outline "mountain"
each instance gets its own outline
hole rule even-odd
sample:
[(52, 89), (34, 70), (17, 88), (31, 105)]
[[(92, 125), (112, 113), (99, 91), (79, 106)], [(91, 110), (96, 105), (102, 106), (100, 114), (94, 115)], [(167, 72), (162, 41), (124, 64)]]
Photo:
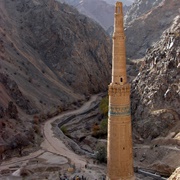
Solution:
[[(28, 99), (31, 99), (34, 105), (46, 107), (45, 102), (49, 106), (67, 104), (65, 103), (75, 101), (78, 99), (83, 99), (83, 94), (95, 93), (106, 89), (107, 81), (110, 73), (111, 47), (111, 43), (109, 38), (101, 27), (96, 24), (86, 17), (80, 14), (75, 10), (64, 4), (59, 4), (54, 1), (33, 1), (19, 0), (17, 1), (1, 1), (1, 66), (1, 73), (2, 73), (17, 84), (19, 88)], [(43, 101), (43, 103), (37, 102), (41, 100)]]
[[(180, 160), (180, 155), (179, 151), (180, 143), (180, 75), (180, 62), (179, 64), (180, 56), (180, 15), (176, 16), (172, 22), (172, 26), (164, 32), (159, 41), (146, 51), (145, 59), (140, 61), (141, 64), (139, 73), (132, 83), (131, 102), (131, 106), (133, 121), (133, 126), (134, 144), (138, 143), (137, 147), (141, 147), (133, 150), (135, 154), (134, 159), (136, 166), (149, 169), (153, 172), (157, 172), (163, 176), (169, 177), (178, 166), (179, 168)], [(173, 179), (177, 174), (169, 179)]]
[(81, 105), (91, 94), (101, 92), (106, 90), (110, 80), (111, 58), (111, 40), (103, 29), (99, 25), (83, 15), (79, 14), (77, 10), (65, 4), (58, 3), (53, 0), (2, 0), (0, 3), (0, 91), (0, 127), (5, 129), (1, 132), (6, 134), (1, 134), (0, 143), (9, 143), (9, 139), (14, 136), (18, 132), (24, 136), (24, 131), (33, 126), (32, 116), (26, 115), (34, 115), (38, 113), (39, 119), (43, 120), (65, 110), (74, 108)]
[[(81, 13), (91, 18), (97, 22), (106, 30), (111, 26), (113, 25), (114, 19), (114, 6), (106, 3), (106, 2), (102, 0), (96, 1), (98, 0), (82, 0), (84, 1), (80, 1), (80, 2), (76, 7), (80, 13)], [(96, 6), (93, 5), (96, 4)]]
[[(180, 7), (179, 1), (175, 0), (170, 1), (166, 0), (136, 0), (128, 7), (124, 1), (124, 13), (125, 17), (124, 19), (126, 38), (126, 44), (127, 54), (128, 58), (134, 59), (138, 59), (143, 57), (147, 49), (151, 47), (154, 43), (158, 41), (164, 30), (170, 27), (171, 23), (175, 16), (179, 14), (178, 6)], [(57, 0), (62, 1), (69, 4), (73, 6), (80, 12), (91, 18), (97, 22), (112, 36), (113, 30), (114, 20), (113, 22), (114, 14), (114, 6), (115, 2), (113, 1), (97, 0), (99, 1), (91, 0)], [(96, 6), (93, 5), (96, 4)]]
[[(129, 6), (135, 1), (133, 0), (122, 0), (120, 1), (124, 4), (123, 5)], [(104, 0), (109, 4), (116, 5), (114, 4), (118, 1), (114, 0)]]
[(179, 13), (180, 2), (176, 0), (169, 1), (167, 0), (156, 0), (158, 1), (146, 0), (147, 1), (136, 0), (129, 11), (126, 16), (125, 25), (126, 23), (126, 34), (127, 40), (126, 38), (127, 50), (127, 56), (134, 59), (141, 58), (145, 55), (146, 50), (152, 46), (153, 44), (159, 40), (161, 35), (162, 35), (163, 31), (170, 27), (173, 21), (173, 20)]
[[(58, 0), (56, 1), (64, 2), (75, 7), (79, 12), (91, 18), (101, 25), (105, 30), (107, 30), (111, 27), (113, 26), (114, 22), (114, 10), (115, 2), (113, 3), (109, 3), (103, 0), (66, 0)], [(129, 8), (130, 7), (125, 5), (124, 8), (124, 13), (126, 13)]]
[(131, 6), (125, 17), (125, 24), (127, 24), (141, 16), (147, 13), (153, 9), (154, 8), (158, 6), (163, 0), (144, 0), (146, 1), (142, 0), (135, 0), (133, 4)]
[[(68, 0), (64, 0), (62, 1), (73, 6), (81, 13), (87, 16), (88, 17), (92, 18), (94, 21), (98, 23), (106, 30), (111, 26), (113, 25), (114, 13), (114, 6), (109, 4), (102, 0), (97, 0), (99, 1), (93, 0), (80, 0), (72, 1)], [(94, 5), (95, 3), (96, 5), (96, 6)], [(61, 1), (63, 0), (59, 0)]]
[[(69, 4), (73, 6), (75, 6), (82, 2), (82, 3), (87, 0), (56, 0), (62, 2), (67, 2), (65, 3)], [(135, 0), (123, 0), (121, 1), (124, 5), (128, 6), (131, 5), (134, 1)], [(105, 0), (103, 1), (109, 4), (114, 6), (117, 1), (115, 0)], [(98, 1), (95, 2), (97, 3), (102, 0), (98, 0)], [(91, 1), (92, 3), (94, 2), (92, 1)]]
[(161, 40), (157, 42), (154, 46), (147, 51), (145, 58), (141, 63), (140, 71), (136, 78), (133, 80), (132, 87), (132, 112), (134, 119), (135, 128), (140, 134), (142, 138), (147, 139), (153, 139), (159, 136), (165, 137), (171, 132), (175, 133), (169, 138), (173, 141), (169, 142), (170, 143), (176, 142), (176, 136), (180, 127), (179, 121), (180, 119), (180, 100), (180, 91), (179, 87), (180, 81), (180, 66), (179, 62), (180, 56), (180, 17), (178, 16), (174, 18), (174, 19), (171, 27), (162, 34)]

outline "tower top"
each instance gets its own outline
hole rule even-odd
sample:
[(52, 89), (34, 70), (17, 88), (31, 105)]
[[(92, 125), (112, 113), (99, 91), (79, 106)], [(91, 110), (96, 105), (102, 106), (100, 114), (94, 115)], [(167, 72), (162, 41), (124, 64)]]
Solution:
[(122, 2), (116, 2), (114, 18), (114, 24), (113, 43), (113, 55), (112, 66), (113, 64), (112, 71), (112, 83), (116, 84), (123, 85), (127, 83), (126, 66), (126, 62), (125, 43), (125, 38), (123, 22), (123, 6)]
[(116, 2), (114, 17), (114, 33), (117, 32), (117, 33), (121, 33), (122, 36), (124, 36), (124, 32), (123, 21), (123, 6), (122, 2)]
[(115, 14), (122, 14), (123, 16), (123, 6), (122, 2), (116, 2)]

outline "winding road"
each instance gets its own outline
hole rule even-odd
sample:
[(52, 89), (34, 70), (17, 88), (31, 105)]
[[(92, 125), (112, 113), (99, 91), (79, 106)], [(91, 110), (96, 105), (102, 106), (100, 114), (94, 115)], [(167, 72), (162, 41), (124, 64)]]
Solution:
[[(44, 139), (40, 146), (42, 148), (41, 149), (26, 156), (20, 157), (15, 157), (9, 160), (5, 161), (2, 162), (0, 166), (0, 171), (3, 170), (10, 169), (14, 166), (16, 170), (17, 169), (27, 165), (29, 161), (31, 161), (40, 157), (41, 157), (47, 153), (51, 153), (57, 156), (58, 157), (66, 158), (70, 164), (75, 165), (75, 167), (82, 170), (85, 172), (89, 171), (85, 168), (85, 166), (90, 159), (89, 159), (85, 156), (79, 155), (75, 153), (71, 150), (67, 148), (67, 147), (62, 140), (57, 138), (54, 134), (53, 130), (52, 123), (58, 119), (62, 119), (68, 116), (73, 115), (77, 115), (84, 112), (88, 111), (96, 102), (100, 100), (102, 96), (100, 94), (98, 95), (93, 95), (88, 102), (87, 102), (81, 107), (79, 109), (65, 112), (46, 121), (42, 128)], [(91, 170), (91, 176), (90, 178), (96, 179), (100, 174), (104, 174), (104, 167), (103, 167), (99, 165), (94, 165), (91, 160), (91, 163), (88, 164), (92, 167)]]
[(71, 161), (71, 163), (76, 165), (77, 166), (84, 167), (87, 162), (85, 161), (87, 160), (85, 156), (75, 154), (74, 152), (67, 148), (65, 144), (61, 140), (54, 136), (54, 133), (52, 129), (52, 124), (55, 120), (60, 119), (61, 119), (66, 116), (78, 114), (88, 110), (94, 102), (98, 100), (99, 96), (97, 95), (93, 95), (90, 100), (87, 102), (80, 108), (76, 110), (72, 111), (66, 112), (55, 117), (51, 119), (46, 122), (43, 128), (44, 138), (44, 140), (41, 145), (42, 149), (50, 152), (58, 154), (67, 158)]

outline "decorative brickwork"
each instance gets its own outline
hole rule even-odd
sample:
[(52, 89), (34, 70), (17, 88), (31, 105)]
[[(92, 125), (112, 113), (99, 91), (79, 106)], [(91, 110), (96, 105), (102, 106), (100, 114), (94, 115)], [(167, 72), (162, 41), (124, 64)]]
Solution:
[(109, 116), (130, 116), (130, 105), (128, 105), (130, 104), (121, 106), (117, 105), (110, 105), (109, 112)]
[(123, 86), (118, 85), (114, 84), (116, 85), (109, 85), (108, 92), (109, 95), (112, 96), (122, 96), (128, 94), (130, 94), (130, 84), (127, 84)]

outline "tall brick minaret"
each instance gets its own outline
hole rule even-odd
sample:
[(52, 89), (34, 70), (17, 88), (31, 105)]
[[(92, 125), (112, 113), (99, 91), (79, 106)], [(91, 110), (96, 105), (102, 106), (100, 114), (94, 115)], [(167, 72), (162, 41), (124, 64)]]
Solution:
[(121, 2), (117, 2), (115, 9), (114, 31), (113, 38), (113, 49), (112, 56), (113, 54), (112, 65), (112, 81), (109, 86), (109, 108), (108, 131), (108, 150), (107, 148), (108, 153), (107, 158), (108, 164), (107, 171), (108, 169), (107, 176), (107, 180), (134, 180), (133, 164), (132, 141), (131, 115), (130, 112), (130, 85), (127, 81), (126, 68), (126, 61), (125, 42), (125, 38), (123, 24), (123, 11)]

